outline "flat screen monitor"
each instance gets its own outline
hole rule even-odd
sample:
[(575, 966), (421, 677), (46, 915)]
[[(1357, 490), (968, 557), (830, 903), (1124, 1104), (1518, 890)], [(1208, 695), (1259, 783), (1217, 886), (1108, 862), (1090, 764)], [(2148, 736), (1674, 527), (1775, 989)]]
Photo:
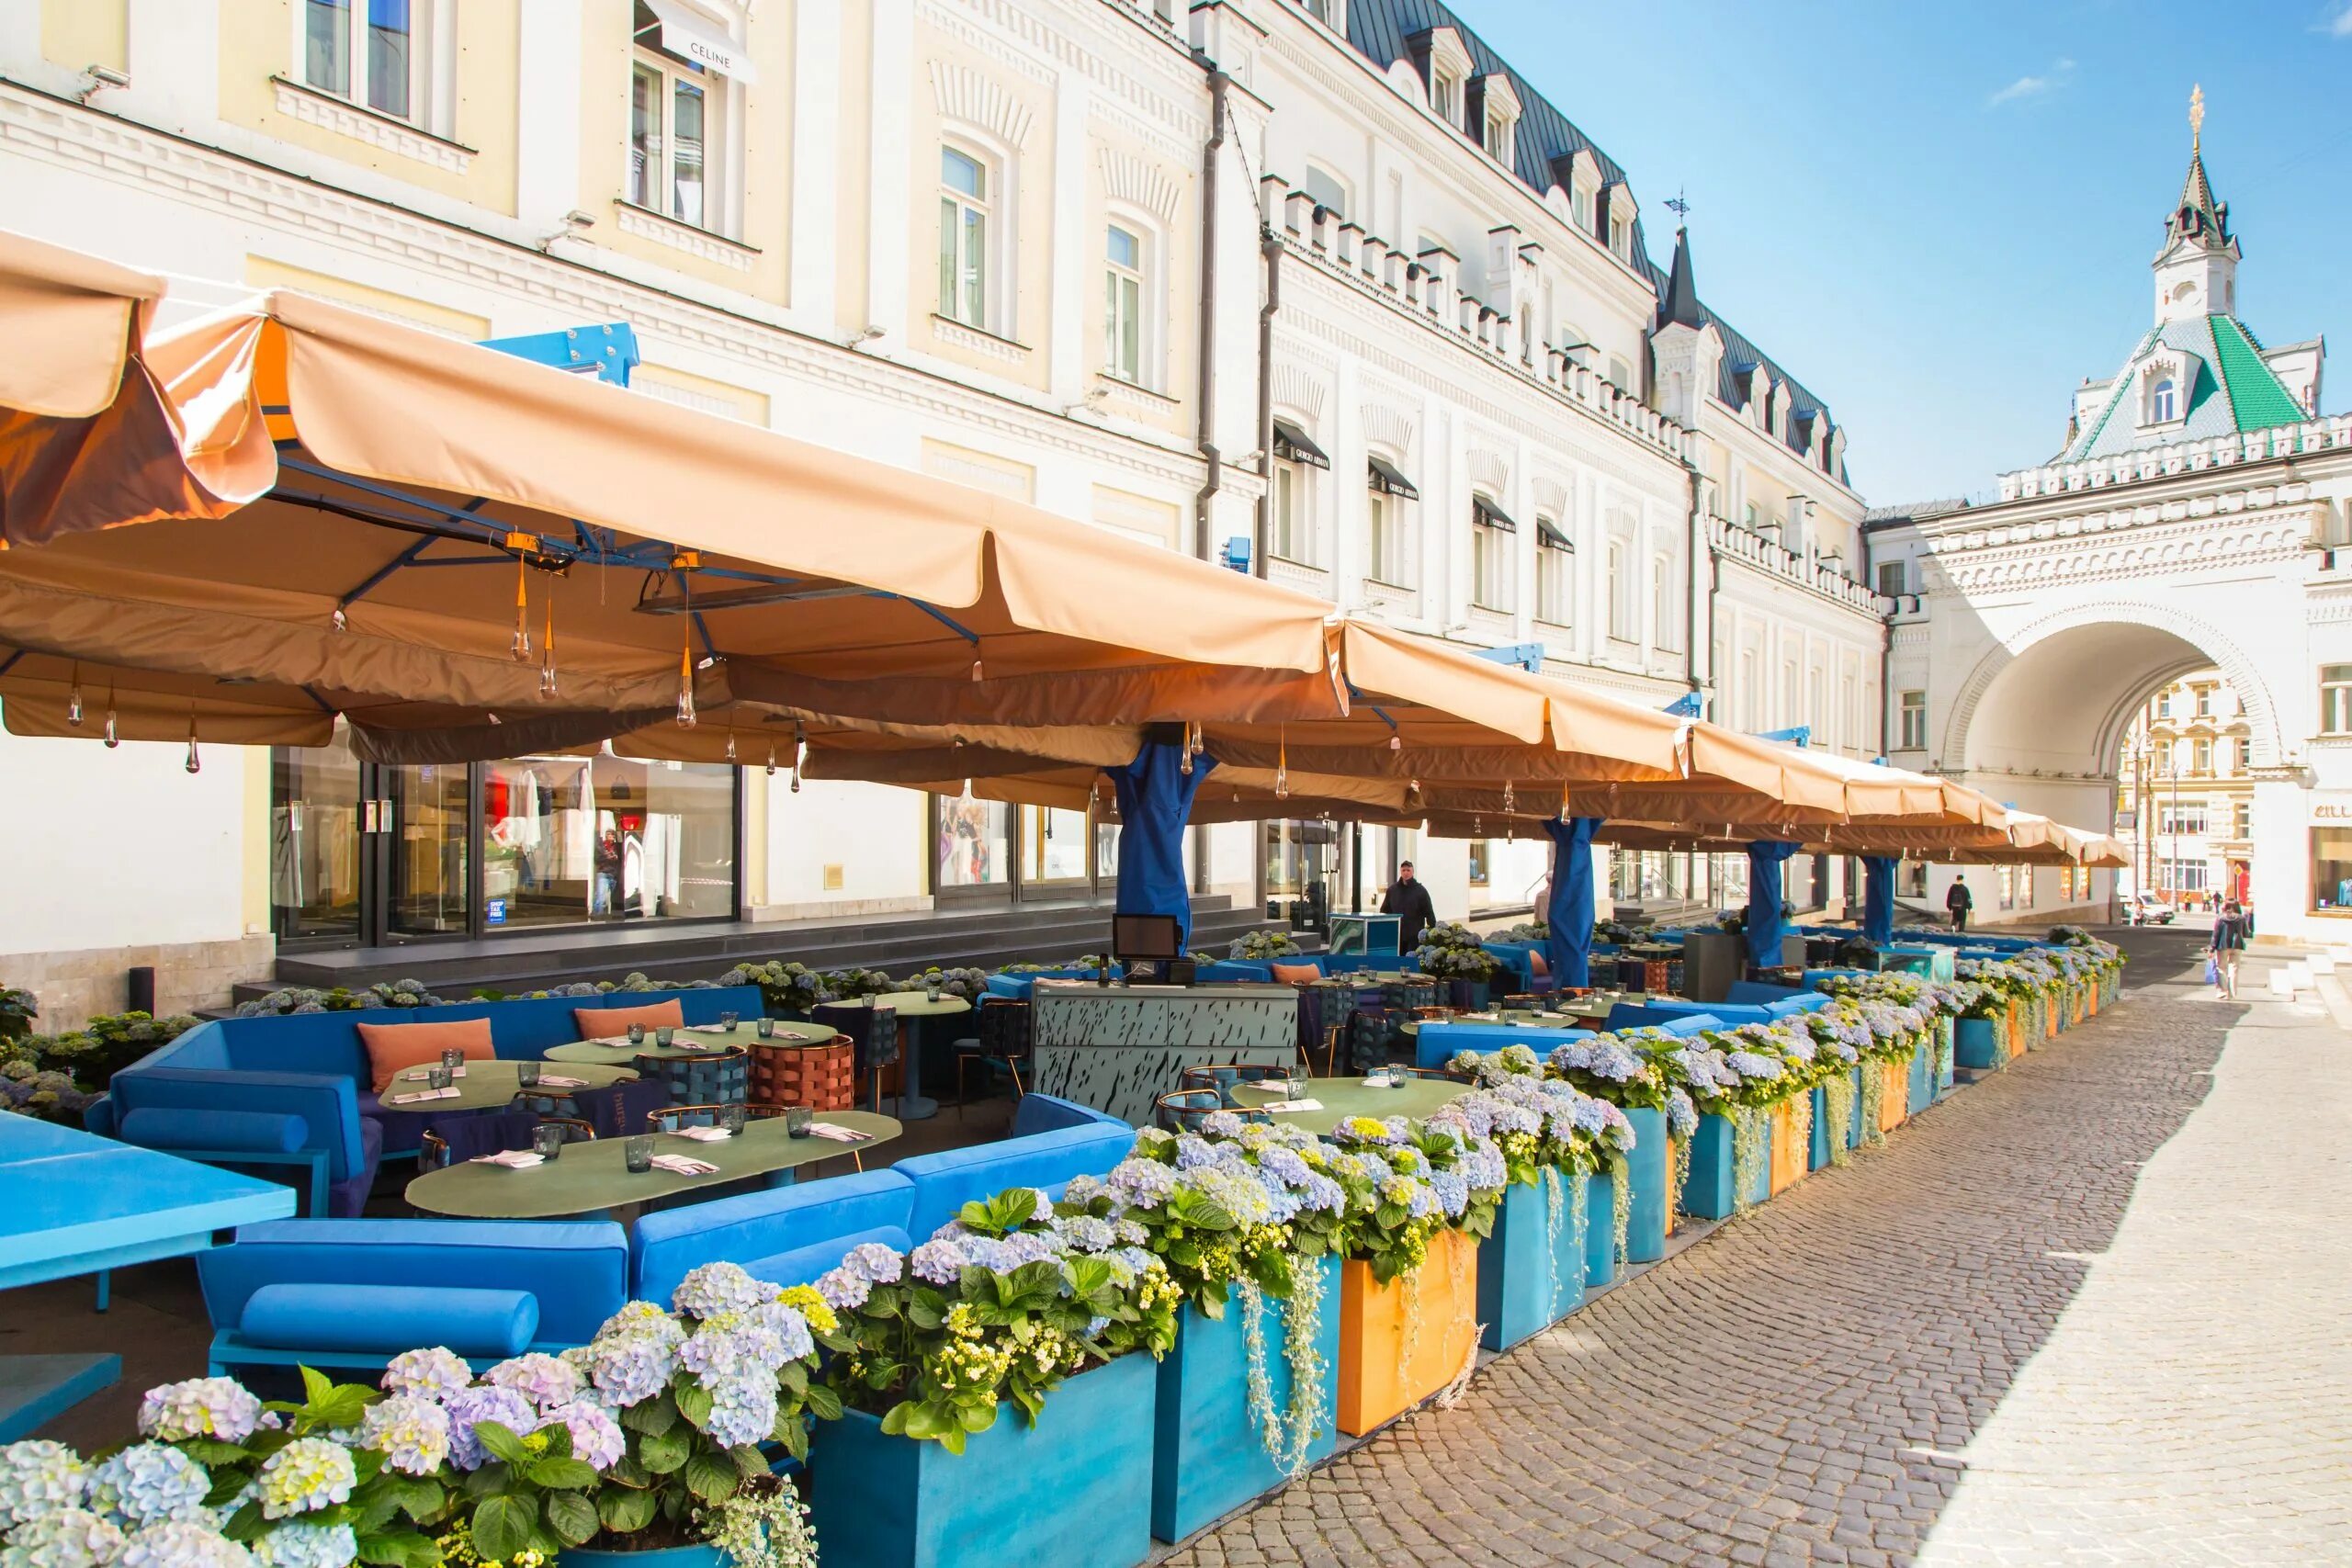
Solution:
[(1113, 953), (1117, 959), (1155, 961), (1184, 957), (1182, 926), (1175, 916), (1122, 914), (1114, 916)]

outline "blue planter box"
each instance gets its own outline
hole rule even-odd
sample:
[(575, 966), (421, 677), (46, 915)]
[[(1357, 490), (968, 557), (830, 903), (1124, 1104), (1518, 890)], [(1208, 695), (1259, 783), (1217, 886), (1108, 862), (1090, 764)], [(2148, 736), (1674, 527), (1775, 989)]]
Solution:
[(1826, 1089), (1817, 1085), (1811, 1090), (1812, 1116), (1807, 1161), (1808, 1171), (1818, 1171), (1831, 1163)]
[(1956, 1021), (1954, 1058), (1957, 1066), (1979, 1070), (1991, 1070), (1998, 1065), (1996, 1021), (1977, 1018), (1962, 1018)]
[(1149, 1556), (1157, 1370), (1148, 1355), (1132, 1354), (1072, 1378), (1046, 1398), (1034, 1430), (1008, 1401), (989, 1431), (970, 1437), (965, 1455), (952, 1455), (937, 1443), (883, 1435), (877, 1416), (854, 1410), (818, 1427), (811, 1453), (811, 1516), (824, 1562), (865, 1568), (1135, 1568)]
[(557, 1557), (558, 1568), (729, 1568), (735, 1559), (716, 1545), (699, 1544), (640, 1552), (629, 1552), (567, 1547)]
[[(1236, 1293), (1220, 1320), (1204, 1319), (1190, 1305), (1182, 1310), (1176, 1346), (1158, 1366), (1149, 1533), (1172, 1543), (1284, 1483), (1248, 1414), (1248, 1360), (1242, 1303)], [(1340, 1259), (1329, 1256), (1296, 1266), (1320, 1270), (1325, 1283), (1317, 1344), (1325, 1371), (1324, 1426), (1306, 1450), (1309, 1465), (1328, 1457), (1336, 1447), (1341, 1285)], [(1281, 1303), (1269, 1299), (1261, 1328), (1270, 1394), (1277, 1413), (1287, 1413), (1293, 1391)]]
[(1587, 1201), (1588, 1226), (1584, 1251), (1585, 1268), (1584, 1283), (1589, 1288), (1606, 1287), (1615, 1281), (1617, 1268), (1614, 1224), (1614, 1174), (1603, 1170), (1587, 1176)]
[[(1703, 1115), (1693, 1137), (1690, 1168), (1681, 1195), (1684, 1211), (1707, 1219), (1727, 1219), (1734, 1212), (1734, 1132), (1729, 1120), (1712, 1113)], [(1770, 1196), (1770, 1130), (1768, 1121), (1763, 1131), (1764, 1153), (1747, 1197), (1750, 1204), (1762, 1202)]]
[[(1489, 1349), (1503, 1350), (1534, 1335), (1582, 1305), (1587, 1258), (1574, 1229), (1571, 1177), (1562, 1177), (1560, 1194), (1563, 1212), (1558, 1246), (1553, 1247), (1549, 1235), (1549, 1201), (1544, 1185), (1508, 1185), (1490, 1235), (1479, 1243), (1476, 1280), (1476, 1311), (1485, 1326), (1481, 1342)], [(1596, 1222), (1589, 1210), (1588, 1228)]]
[(1634, 1130), (1637, 1142), (1627, 1156), (1632, 1201), (1626, 1247), (1628, 1262), (1642, 1263), (1659, 1260), (1665, 1254), (1669, 1212), (1668, 1186), (1672, 1167), (1668, 1145), (1668, 1126), (1663, 1110), (1633, 1108), (1625, 1112)]
[(1936, 1098), (1935, 1078), (1934, 1046), (1930, 1043), (1913, 1052), (1908, 1075), (1908, 1111), (1915, 1115), (1931, 1105)]

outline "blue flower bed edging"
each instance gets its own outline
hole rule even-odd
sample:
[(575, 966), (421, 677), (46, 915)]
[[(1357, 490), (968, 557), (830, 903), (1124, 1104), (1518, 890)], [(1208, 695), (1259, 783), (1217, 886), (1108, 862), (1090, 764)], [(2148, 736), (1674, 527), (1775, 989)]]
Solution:
[[(1189, 1305), (1182, 1310), (1175, 1348), (1158, 1365), (1150, 1506), (1150, 1534), (1173, 1543), (1288, 1480), (1270, 1458), (1249, 1410), (1246, 1308), (1237, 1290), (1220, 1319), (1206, 1319)], [(1304, 1462), (1309, 1466), (1330, 1455), (1336, 1446), (1341, 1280), (1337, 1256), (1294, 1260), (1295, 1269), (1319, 1270), (1324, 1289), (1317, 1337), (1325, 1383), (1319, 1431), (1306, 1446)], [(1282, 1302), (1265, 1301), (1261, 1337), (1272, 1409), (1287, 1417), (1293, 1388)]]
[(1008, 1401), (989, 1430), (971, 1436), (962, 1457), (933, 1442), (885, 1436), (876, 1416), (854, 1409), (818, 1427), (811, 1453), (811, 1516), (824, 1562), (876, 1568), (1131, 1568), (1149, 1556), (1157, 1369), (1148, 1356), (1134, 1353), (1071, 1378), (1046, 1398), (1034, 1430)]

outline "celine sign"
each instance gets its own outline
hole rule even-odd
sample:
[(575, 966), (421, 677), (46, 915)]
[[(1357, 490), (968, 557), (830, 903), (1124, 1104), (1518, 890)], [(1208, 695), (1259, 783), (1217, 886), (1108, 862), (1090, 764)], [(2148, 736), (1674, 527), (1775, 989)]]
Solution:
[(756, 74), (742, 49), (709, 26), (677, 0), (647, 0), (659, 21), (659, 46), (667, 51), (750, 85), (756, 83)]

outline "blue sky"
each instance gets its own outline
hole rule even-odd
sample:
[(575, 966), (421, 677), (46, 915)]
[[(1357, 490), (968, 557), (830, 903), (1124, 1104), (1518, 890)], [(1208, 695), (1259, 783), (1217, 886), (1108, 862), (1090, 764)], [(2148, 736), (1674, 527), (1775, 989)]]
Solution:
[(1451, 0), (1464, 19), (1629, 171), (1657, 261), (1670, 256), (1673, 220), (1663, 202), (1686, 187), (1702, 296), (1829, 404), (1849, 434), (1851, 476), (1872, 503), (1986, 491), (1997, 472), (2041, 461), (2059, 448), (2075, 385), (2112, 374), (2153, 317), (2150, 263), (2187, 166), (2190, 85), (2204, 87), (2206, 165), (2245, 251), (2237, 286), (2241, 317), (2266, 344), (2329, 333), (2339, 358), (2322, 382), (2323, 411), (2352, 409), (2352, 0), (2248, 0), (2185, 4), (2098, 0), (1936, 6), (1873, 0)]

